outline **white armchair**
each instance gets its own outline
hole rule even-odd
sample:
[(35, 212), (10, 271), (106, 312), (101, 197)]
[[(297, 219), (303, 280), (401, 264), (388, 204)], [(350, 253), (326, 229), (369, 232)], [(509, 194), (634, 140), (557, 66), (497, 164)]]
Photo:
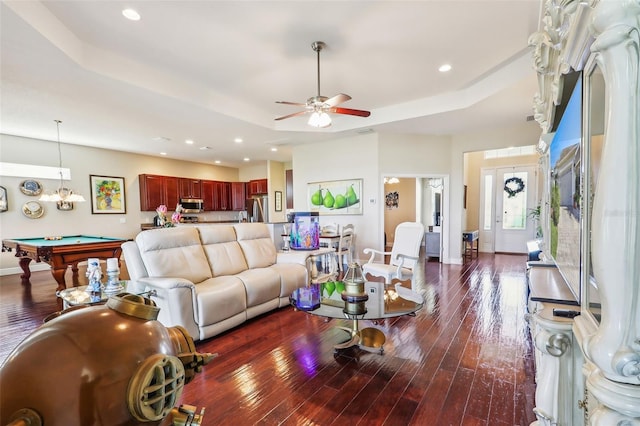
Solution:
[[(364, 253), (371, 255), (367, 263), (362, 266), (364, 275), (369, 274), (376, 277), (383, 277), (386, 284), (391, 284), (392, 279), (406, 280), (411, 278), (413, 287), (413, 270), (419, 258), (419, 253), (424, 232), (424, 227), (421, 223), (411, 222), (403, 222), (396, 227), (393, 245), (391, 252), (381, 252), (370, 248), (364, 249)], [(390, 264), (376, 263), (374, 261), (376, 254), (386, 255), (390, 255)]]

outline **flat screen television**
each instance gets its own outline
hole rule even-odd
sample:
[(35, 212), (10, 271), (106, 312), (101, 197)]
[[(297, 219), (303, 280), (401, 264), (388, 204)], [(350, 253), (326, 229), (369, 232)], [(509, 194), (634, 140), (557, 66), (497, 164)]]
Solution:
[(576, 80), (568, 102), (565, 107), (550, 145), (549, 153), (550, 157), (549, 194), (549, 224), (550, 230), (549, 251), (562, 275), (567, 282), (578, 303), (580, 302), (581, 233), (582, 207), (581, 181), (582, 177), (582, 79), (580, 75)]

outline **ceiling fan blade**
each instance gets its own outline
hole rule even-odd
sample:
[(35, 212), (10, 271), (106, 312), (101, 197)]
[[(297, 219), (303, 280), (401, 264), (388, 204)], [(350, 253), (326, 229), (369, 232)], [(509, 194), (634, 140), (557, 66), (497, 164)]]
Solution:
[(306, 114), (309, 111), (304, 110), (302, 111), (300, 111), (290, 114), (276, 118), (274, 119), (277, 121), (289, 118), (300, 115)]
[(369, 117), (371, 113), (369, 111), (353, 109), (336, 107), (328, 108), (327, 112), (349, 115), (364, 117)]
[(333, 107), (337, 105), (347, 101), (351, 99), (352, 98), (348, 95), (340, 93), (326, 100), (324, 103), (330, 107)]
[(285, 101), (276, 101), (276, 103), (281, 104), (291, 105), (300, 106), (306, 106), (306, 104), (304, 103), (291, 102)]

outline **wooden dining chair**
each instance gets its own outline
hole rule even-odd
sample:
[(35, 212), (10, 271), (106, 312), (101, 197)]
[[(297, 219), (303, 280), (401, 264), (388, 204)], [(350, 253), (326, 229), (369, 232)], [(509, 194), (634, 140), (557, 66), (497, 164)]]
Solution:
[(338, 233), (338, 224), (334, 223), (328, 223), (330, 224), (323, 225), (321, 228), (321, 233), (324, 234), (329, 234), (329, 235), (333, 234), (337, 235)]
[(350, 224), (342, 226), (339, 240), (338, 245), (336, 249), (336, 255), (338, 262), (338, 269), (342, 271), (344, 270), (343, 265), (345, 264), (344, 260), (346, 260), (347, 267), (352, 261), (352, 252), (354, 232), (354, 226)]
[[(321, 228), (321, 235), (338, 235), (338, 224), (334, 223), (327, 223), (329, 224), (322, 225)], [(327, 247), (330, 245), (325, 242), (321, 241), (320, 245), (322, 246), (320, 247)]]

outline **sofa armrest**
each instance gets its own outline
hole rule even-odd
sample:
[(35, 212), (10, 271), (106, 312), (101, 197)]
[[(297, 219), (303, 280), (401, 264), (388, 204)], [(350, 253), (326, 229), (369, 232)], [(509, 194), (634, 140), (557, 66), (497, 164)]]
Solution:
[(173, 277), (148, 277), (137, 280), (138, 284), (141, 286), (147, 287), (151, 289), (162, 290), (168, 290), (176, 288), (195, 288), (195, 284), (190, 281), (183, 278)]
[(299, 264), (306, 267), (306, 261), (309, 255), (309, 252), (303, 251), (291, 251), (287, 252), (277, 252), (277, 259), (276, 263), (282, 264), (287, 263), (292, 264), (290, 263)]
[(147, 277), (148, 275), (138, 247), (135, 241), (127, 241), (121, 245), (122, 253), (126, 263), (128, 272), (130, 279), (135, 281), (141, 278)]
[(156, 305), (160, 310), (157, 320), (167, 327), (171, 327), (179, 325), (185, 328), (194, 340), (201, 340), (200, 327), (197, 321), (198, 320), (196, 286), (192, 282), (183, 278), (169, 277), (147, 277), (137, 281), (138, 289), (142, 292), (155, 291), (149, 297)]

